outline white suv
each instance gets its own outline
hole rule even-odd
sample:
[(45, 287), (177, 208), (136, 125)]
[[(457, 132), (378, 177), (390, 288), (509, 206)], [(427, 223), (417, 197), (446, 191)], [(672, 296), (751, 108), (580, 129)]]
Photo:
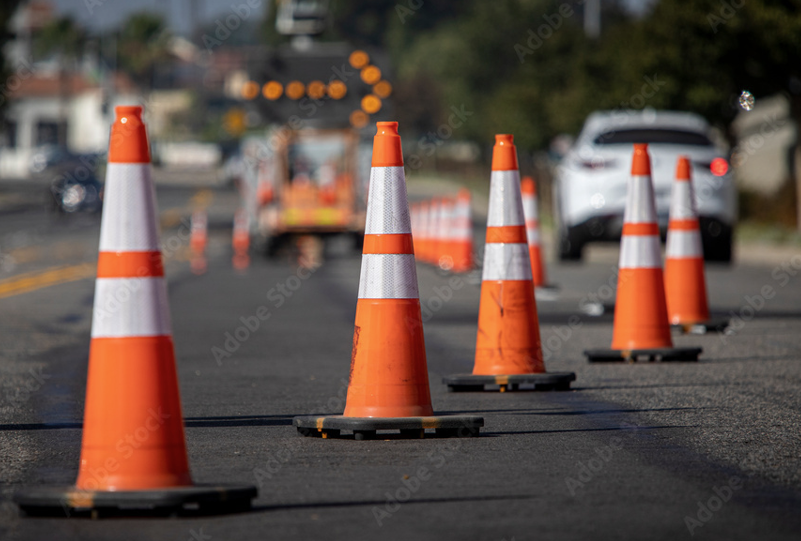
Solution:
[(634, 143), (648, 143), (660, 230), (664, 238), (667, 226), (671, 188), (675, 178), (676, 161), (679, 155), (687, 155), (692, 163), (692, 177), (701, 230), (705, 260), (730, 262), (732, 253), (732, 234), (737, 216), (737, 194), (726, 150), (712, 141), (708, 122), (694, 113), (646, 110), (642, 111), (618, 110), (592, 113), (588, 118), (578, 138), (557, 167), (554, 194), (554, 206), (558, 227), (558, 252), (561, 260), (581, 260), (583, 246), (588, 242), (620, 240), (623, 216)]

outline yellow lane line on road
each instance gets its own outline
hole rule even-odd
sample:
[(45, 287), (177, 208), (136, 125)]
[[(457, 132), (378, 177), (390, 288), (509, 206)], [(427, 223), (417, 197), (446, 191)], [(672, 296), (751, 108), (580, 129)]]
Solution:
[[(0, 299), (25, 293), (51, 286), (96, 277), (96, 264), (85, 263), (76, 265), (55, 267), (18, 275), (0, 281)], [(192, 208), (208, 208), (214, 199), (214, 193), (206, 188), (197, 191), (185, 207), (173, 207), (162, 212), (160, 216), (160, 224), (162, 228), (169, 228), (177, 226), (181, 221), (183, 212)], [(28, 247), (14, 251), (26, 255), (25, 262), (29, 262), (37, 259), (36, 255), (41, 253), (40, 247)], [(174, 259), (180, 261), (188, 260), (188, 256), (184, 254), (179, 254), (174, 257), (164, 259)]]
[(25, 293), (54, 285), (90, 278), (96, 275), (96, 264), (85, 263), (77, 265), (53, 268), (27, 273), (0, 281), (0, 299)]
[(172, 228), (178, 226), (181, 222), (185, 213), (190, 213), (194, 210), (203, 210), (208, 208), (212, 203), (215, 197), (213, 192), (208, 189), (200, 189), (194, 193), (186, 205), (173, 207), (167, 209), (161, 212), (160, 217), (160, 226), (162, 230)]

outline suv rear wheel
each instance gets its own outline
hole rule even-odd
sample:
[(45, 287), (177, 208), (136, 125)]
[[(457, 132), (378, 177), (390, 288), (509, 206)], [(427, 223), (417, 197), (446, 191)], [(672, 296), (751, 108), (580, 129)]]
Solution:
[(558, 257), (560, 261), (581, 261), (583, 248), (585, 242), (583, 233), (579, 227), (570, 227), (560, 230), (558, 248)]

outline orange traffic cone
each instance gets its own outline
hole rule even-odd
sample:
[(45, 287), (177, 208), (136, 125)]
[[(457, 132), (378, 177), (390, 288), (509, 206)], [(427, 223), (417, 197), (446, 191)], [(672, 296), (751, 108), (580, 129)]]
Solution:
[(207, 239), (208, 235), (207, 230), (208, 226), (207, 211), (201, 207), (192, 212), (190, 227), (190, 247), (191, 255), (190, 266), (193, 273), (199, 275), (204, 274), (207, 269), (207, 263), (205, 255), (205, 250), (207, 246)]
[(659, 233), (649, 157), (646, 144), (635, 144), (623, 224), (613, 336), (611, 350), (589, 350), (585, 352), (591, 362), (600, 361), (634, 361), (641, 357), (664, 361), (687, 360), (696, 361), (702, 348), (673, 348), (667, 316)]
[(234, 252), (232, 260), (233, 267), (237, 270), (241, 271), (247, 269), (250, 263), (249, 251), (250, 241), (249, 217), (245, 209), (241, 208), (235, 212), (232, 243)]
[(429, 262), (430, 246), (430, 218), (431, 210), (429, 201), (425, 201), (420, 204), (420, 240), (419, 238), (420, 251), (415, 250), (416, 260), (422, 262)]
[(259, 206), (263, 206), (272, 202), (274, 197), (274, 190), (270, 173), (270, 167), (273, 162), (262, 161), (258, 164), (257, 187), (257, 200)]
[(397, 131), (397, 122), (378, 122), (374, 141), (363, 254), (353, 342), (349, 384), (344, 415), (331, 417), (295, 417), (294, 424), (302, 435), (340, 436), (340, 430), (352, 430), (356, 440), (374, 436), (377, 430), (400, 429), (403, 435), (423, 438), (426, 428), (435, 429), (439, 435), (464, 436), (477, 435), (484, 418), (473, 416), (434, 417), (431, 403), (420, 305), (411, 234), (400, 138)]
[(532, 275), (534, 286), (540, 288), (552, 286), (546, 286), (546, 270), (543, 262), (538, 214), (538, 200), (535, 181), (530, 177), (524, 177), (521, 182), (523, 206), (525, 218), (530, 260), (531, 261)]
[(429, 231), (430, 231), (429, 242), (429, 262), (433, 265), (438, 266), (440, 256), (442, 247), (441, 229), (442, 211), (442, 200), (438, 197), (431, 199), (431, 217)]
[(568, 389), (571, 381), (575, 380), (575, 373), (546, 373), (540, 339), (538, 318), (529, 258), (516, 151), (512, 135), (497, 135), (493, 153), (489, 206), (474, 369), (472, 375), (456, 375), (443, 378), (451, 391), (483, 390), (485, 385), (498, 385), (501, 392), (515, 390), (522, 384), (534, 385), (535, 389)]
[(667, 240), (665, 271), (665, 287), (669, 322), (687, 332), (703, 333), (713, 331), (724, 332), (729, 323), (727, 319), (710, 320), (707, 299), (703, 255), (699, 224), (696, 212), (689, 159), (685, 156), (680, 156), (677, 163), (676, 180), (673, 186)]
[(150, 174), (150, 153), (145, 127), (141, 119), (142, 107), (116, 107), (116, 120), (112, 127), (102, 219), (83, 430), (80, 469), (75, 488), (35, 488), (18, 493), (15, 500), (25, 512), (38, 513), (53, 510), (59, 512), (122, 512), (129, 510), (179, 509), (188, 504), (223, 510), (248, 507), (257, 493), (255, 487), (194, 486), (189, 472), (162, 257), (159, 248), (155, 194)]
[(451, 233), (452, 245), (451, 250), (453, 262), (452, 272), (457, 273), (469, 272), (473, 267), (473, 253), (471, 205), (471, 195), (469, 190), (462, 188), (458, 194), (454, 206), (453, 217), (451, 225)]
[(449, 198), (441, 198), (439, 229), (440, 229), (439, 237), (440, 239), (440, 252), (437, 265), (441, 270), (450, 271), (453, 267), (453, 239), (452, 235), (453, 229), (453, 220), (454, 202)]
[(413, 250), (415, 254), (419, 253), (420, 248), (419, 239), (420, 232), (419, 225), (419, 221), (418, 204), (410, 204), (409, 210), (410, 212), (410, 218), (411, 228), (413, 239)]

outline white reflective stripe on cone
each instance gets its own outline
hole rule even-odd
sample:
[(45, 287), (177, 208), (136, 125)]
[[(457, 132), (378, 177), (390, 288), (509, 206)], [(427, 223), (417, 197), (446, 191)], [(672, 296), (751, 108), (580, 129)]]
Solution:
[(451, 205), (448, 210), (448, 214), (444, 234), (444, 238), (450, 240), (459, 238), (460, 233), (461, 229), (458, 225), (459, 220), (455, 216), (454, 206)]
[(358, 298), (365, 299), (418, 299), (419, 295), (414, 256), (410, 254), (363, 254), (362, 259)]
[(157, 225), (157, 211), (149, 164), (108, 163), (104, 193), (99, 250), (115, 252), (122, 251), (159, 251), (159, 243)]
[(519, 172), (515, 170), (492, 171), (487, 226), (491, 227), (525, 225), (522, 205), (519, 176)]
[(448, 203), (443, 203), (440, 207), (439, 231), (438, 235), (440, 239), (448, 239), (450, 234), (450, 209)]
[(407, 233), (411, 232), (405, 179), (403, 167), (373, 167), (371, 171), (365, 230), (365, 234), (388, 234)]
[(619, 263), (619, 268), (662, 268), (662, 260), (660, 248), (660, 238), (656, 235), (623, 235), (621, 242), (621, 249)]
[(538, 215), (537, 202), (536, 197), (529, 196), (523, 195), (523, 203), (524, 215), (526, 220), (538, 220)]
[(149, 277), (147, 278), (100, 278), (96, 279), (94, 309), (91, 334), (92, 338), (172, 335), (166, 284), (164, 277)]
[(667, 240), (666, 257), (673, 258), (703, 258), (703, 253), (702, 244), (699, 230), (687, 231), (682, 229), (677, 231), (668, 231)]
[(469, 226), (463, 226), (461, 227), (454, 227), (452, 230), (452, 234), (451, 238), (455, 240), (459, 240), (470, 239), (472, 238), (472, 232)]
[(527, 236), (529, 245), (539, 245), (541, 241), (540, 237), (539, 228), (527, 228)]
[(673, 185), (670, 209), (670, 219), (688, 219), (695, 218), (696, 214), (692, 186), (690, 182), (686, 181), (675, 181)]
[(656, 223), (657, 221), (653, 187), (650, 176), (632, 176), (629, 181), (624, 216), (624, 222), (629, 223)]
[(486, 281), (509, 280), (532, 280), (532, 276), (528, 246), (522, 243), (489, 243), (485, 245), (484, 263), (482, 280)]

